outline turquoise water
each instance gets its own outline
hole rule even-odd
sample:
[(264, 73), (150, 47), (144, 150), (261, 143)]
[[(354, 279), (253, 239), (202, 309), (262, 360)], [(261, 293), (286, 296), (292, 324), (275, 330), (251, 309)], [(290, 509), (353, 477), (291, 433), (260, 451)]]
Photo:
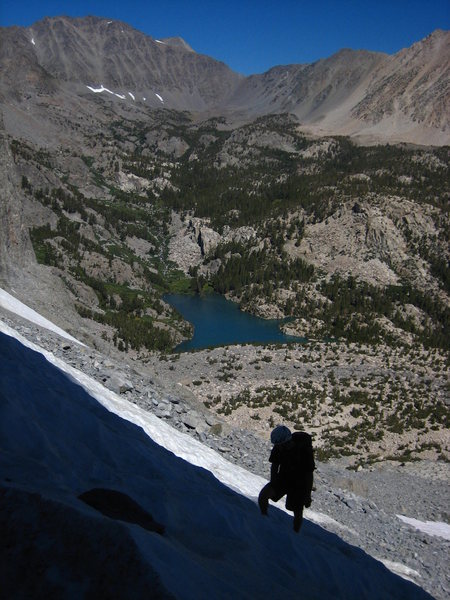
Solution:
[(201, 296), (193, 296), (174, 294), (169, 294), (163, 297), (167, 302), (178, 310), (186, 320), (194, 325), (194, 335), (192, 339), (181, 343), (175, 348), (176, 352), (205, 348), (211, 346), (218, 346), (248, 343), (280, 343), (305, 341), (301, 338), (286, 335), (278, 328), (282, 321), (278, 320), (268, 320), (240, 311), (236, 303), (232, 302), (217, 294)]

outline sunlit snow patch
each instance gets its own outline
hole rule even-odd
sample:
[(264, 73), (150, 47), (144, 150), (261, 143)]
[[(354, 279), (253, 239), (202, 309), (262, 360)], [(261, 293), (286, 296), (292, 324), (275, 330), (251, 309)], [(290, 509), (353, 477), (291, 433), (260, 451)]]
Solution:
[(95, 93), (100, 93), (105, 91), (108, 93), (113, 94), (113, 92), (106, 88), (102, 85), (98, 88), (95, 88), (87, 85), (86, 87)]
[(99, 93), (106, 92), (112, 95), (114, 95), (121, 99), (125, 100), (127, 96), (120, 94), (116, 93), (106, 88), (102, 85), (98, 88), (95, 88), (91, 86), (86, 85), (86, 87), (90, 90), (95, 93)]
[(84, 345), (75, 338), (35, 311), (7, 292), (0, 288), (0, 307), (1, 307), (20, 316), (25, 319), (56, 333), (60, 336), (84, 346)]
[(155, 42), (160, 44), (167, 45), (166, 42), (164, 42), (159, 40), (155, 40)]
[(159, 100), (163, 103), (164, 103), (164, 100), (163, 99), (159, 94), (155, 93), (155, 94)]
[(401, 563), (396, 562), (378, 558), (389, 570), (409, 581), (415, 583), (421, 576), (419, 572)]
[(130, 92), (128, 92), (129, 96), (135, 101), (135, 96)]
[(441, 537), (447, 540), (450, 540), (450, 525), (443, 522), (438, 522), (428, 521), (424, 522), (416, 519), (407, 517), (402, 515), (397, 515), (398, 518), (407, 524), (429, 535)]
[(32, 44), (35, 45), (36, 45), (34, 38), (32, 38), (31, 41)]

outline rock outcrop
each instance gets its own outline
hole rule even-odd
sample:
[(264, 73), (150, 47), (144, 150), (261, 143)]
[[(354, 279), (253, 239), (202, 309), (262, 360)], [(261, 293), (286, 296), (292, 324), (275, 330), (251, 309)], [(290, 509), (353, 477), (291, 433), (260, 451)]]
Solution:
[(4, 284), (16, 272), (34, 260), (34, 255), (30, 241), (24, 217), (24, 207), (25, 199), (21, 192), (19, 176), (16, 171), (8, 140), (2, 123), (0, 121), (0, 154), (2, 158), (0, 162), (0, 187), (2, 191), (2, 198), (0, 204), (0, 281)]

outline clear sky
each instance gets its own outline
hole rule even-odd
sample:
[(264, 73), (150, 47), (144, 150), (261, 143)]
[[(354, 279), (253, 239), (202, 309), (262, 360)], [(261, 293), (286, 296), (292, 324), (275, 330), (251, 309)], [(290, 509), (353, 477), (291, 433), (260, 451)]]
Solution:
[(225, 0), (0, 0), (0, 24), (4, 26), (17, 25), (28, 26), (45, 16), (67, 15), (74, 16), (96, 15), (124, 21), (155, 38), (182, 36), (196, 51), (223, 61), (236, 71), (246, 74), (262, 72), (277, 64), (308, 63), (330, 55), (342, 48), (363, 49), (393, 53), (418, 41), (436, 29), (450, 29), (450, 0)]

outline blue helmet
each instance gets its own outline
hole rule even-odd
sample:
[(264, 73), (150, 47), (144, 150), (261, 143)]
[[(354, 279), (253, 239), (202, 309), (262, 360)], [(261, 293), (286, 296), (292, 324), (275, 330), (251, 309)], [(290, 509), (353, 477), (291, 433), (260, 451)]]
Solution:
[(291, 432), (289, 428), (283, 425), (278, 425), (280, 426), (275, 427), (271, 433), (271, 440), (272, 444), (278, 444), (289, 441), (292, 436)]

